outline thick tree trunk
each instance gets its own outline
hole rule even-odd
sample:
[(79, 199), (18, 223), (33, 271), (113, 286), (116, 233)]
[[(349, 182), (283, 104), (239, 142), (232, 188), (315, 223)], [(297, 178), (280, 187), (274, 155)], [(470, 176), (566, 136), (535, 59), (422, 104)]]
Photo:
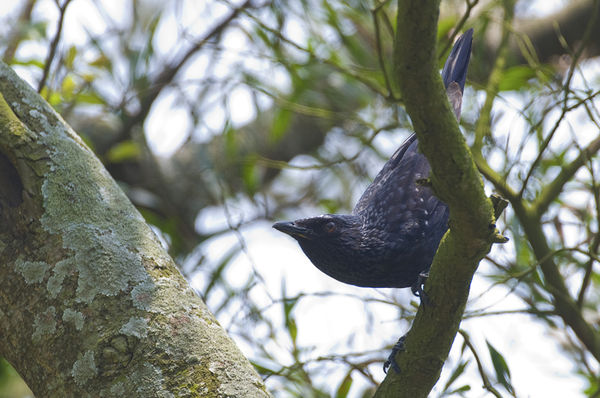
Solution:
[(0, 273), (0, 354), (12, 363), (38, 397), (170, 397), (179, 396), (238, 397), (268, 397), (262, 381), (201, 300), (188, 285), (152, 231), (90, 150), (53, 110), (6, 65), (0, 64)]

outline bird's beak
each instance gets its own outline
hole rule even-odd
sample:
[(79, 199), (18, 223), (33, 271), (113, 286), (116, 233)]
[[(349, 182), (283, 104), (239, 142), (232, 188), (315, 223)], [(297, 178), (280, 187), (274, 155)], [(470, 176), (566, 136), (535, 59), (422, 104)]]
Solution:
[(273, 228), (278, 230), (291, 236), (295, 238), (300, 237), (307, 239), (311, 239), (311, 234), (309, 229), (302, 227), (298, 225), (294, 222), (278, 222), (273, 225)]

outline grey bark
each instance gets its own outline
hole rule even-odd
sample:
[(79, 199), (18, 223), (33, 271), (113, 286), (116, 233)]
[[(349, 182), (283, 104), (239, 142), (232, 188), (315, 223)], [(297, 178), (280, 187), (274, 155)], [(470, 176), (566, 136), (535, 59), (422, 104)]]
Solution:
[(181, 275), (155, 235), (99, 161), (61, 117), (6, 65), (0, 64), (0, 273), (0, 352), (19, 372), (37, 397), (173, 397), (177, 396), (236, 397), (267, 397), (268, 393), (257, 373)]

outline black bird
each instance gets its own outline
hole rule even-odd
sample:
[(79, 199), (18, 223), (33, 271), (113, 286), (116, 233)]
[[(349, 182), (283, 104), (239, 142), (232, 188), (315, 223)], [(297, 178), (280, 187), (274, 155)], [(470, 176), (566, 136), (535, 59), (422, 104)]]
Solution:
[[(425, 299), (422, 288), (440, 240), (447, 230), (449, 210), (446, 204), (433, 195), (432, 190), (421, 182), (429, 177), (430, 166), (425, 156), (418, 152), (418, 140), (413, 133), (392, 156), (360, 198), (352, 213), (347, 215), (328, 214), (286, 222), (277, 222), (272, 227), (295, 238), (304, 252), (316, 267), (328, 275), (342, 282), (363, 287), (411, 288), (414, 294)], [(442, 75), (448, 96), (457, 118), (459, 118), (463, 93), (470, 56), (473, 31), (471, 28), (457, 40), (443, 68)]]
[[(430, 188), (421, 182), (429, 177), (430, 166), (425, 156), (418, 152), (418, 140), (413, 133), (391, 157), (360, 198), (352, 213), (348, 215), (336, 215), (328, 214), (287, 222), (274, 223), (274, 228), (295, 238), (304, 252), (316, 267), (328, 275), (342, 282), (363, 287), (410, 288), (426, 305), (428, 300), (422, 288), (440, 241), (448, 228), (449, 209), (447, 205), (434, 196)], [(458, 120), (460, 116), (462, 98), (471, 51), (473, 30), (469, 29), (456, 42), (443, 68), (442, 76), (450, 102)], [(383, 367), (385, 373), (390, 365), (398, 374), (400, 370), (395, 361), (395, 354), (404, 349), (404, 335), (394, 347)]]

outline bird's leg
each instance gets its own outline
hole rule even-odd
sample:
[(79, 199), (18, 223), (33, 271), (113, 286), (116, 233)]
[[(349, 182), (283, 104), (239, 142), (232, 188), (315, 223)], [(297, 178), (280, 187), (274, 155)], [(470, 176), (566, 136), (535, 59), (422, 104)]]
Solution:
[[(396, 373), (400, 373), (400, 368), (396, 361), (395, 362), (395, 357), (398, 352), (404, 351), (405, 347), (404, 343), (407, 335), (403, 335), (394, 346), (390, 354), (387, 359), (384, 363), (383, 367), (384, 373), (387, 373), (388, 368), (392, 368)], [(422, 303), (427, 306), (432, 304), (431, 302), (426, 294), (423, 289), (425, 282), (430, 274), (426, 271), (420, 273), (415, 283), (411, 286), (411, 290), (414, 295), (420, 298)]]
[(427, 295), (423, 290), (424, 284), (430, 274), (427, 272), (421, 272), (418, 277), (414, 284), (411, 286), (411, 290), (414, 295), (420, 298), (422, 303), (427, 306), (431, 304), (431, 302)]
[(392, 368), (396, 373), (400, 373), (400, 368), (395, 359), (396, 354), (399, 352), (404, 351), (405, 348), (404, 343), (407, 335), (403, 335), (394, 346), (390, 354), (386, 360), (383, 365), (383, 369), (384, 373), (387, 373), (388, 368)]

